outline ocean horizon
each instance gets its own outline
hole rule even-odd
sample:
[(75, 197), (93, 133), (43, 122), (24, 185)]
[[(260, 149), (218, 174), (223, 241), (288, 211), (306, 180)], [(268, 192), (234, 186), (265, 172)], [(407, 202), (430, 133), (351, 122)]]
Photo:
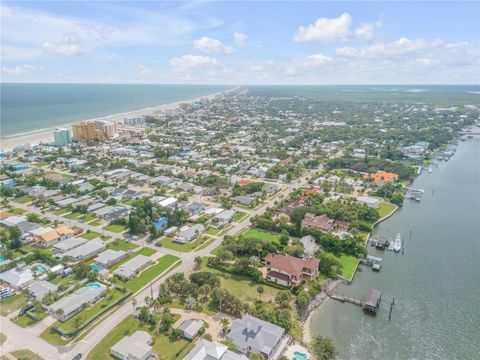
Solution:
[(231, 89), (234, 85), (178, 85), (136, 84), (65, 84), (43, 83), (0, 83), (1, 94), (0, 125), (1, 138), (6, 139), (69, 125), (78, 121), (92, 119), (122, 113), (140, 110), (145, 108), (159, 106), (209, 95)]

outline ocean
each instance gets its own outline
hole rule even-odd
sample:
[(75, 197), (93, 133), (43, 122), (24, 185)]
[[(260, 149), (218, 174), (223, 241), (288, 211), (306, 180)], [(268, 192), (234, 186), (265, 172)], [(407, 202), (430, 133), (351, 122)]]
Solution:
[(148, 107), (157, 106), (208, 95), (230, 89), (233, 86), (223, 85), (139, 85), (117, 84), (33, 84), (1, 83), (0, 124), (1, 137), (4, 138), (56, 127), (75, 122), (109, 115), (137, 110)]
[[(479, 304), (480, 282), (479, 256), (480, 252), (480, 139), (471, 139), (459, 143), (456, 153), (448, 162), (442, 162), (429, 173), (425, 172), (414, 181), (413, 187), (425, 189), (420, 204), (406, 199), (403, 208), (376, 228), (375, 233), (393, 238), (400, 232), (404, 240), (405, 254), (377, 250), (368, 246), (369, 253), (383, 258), (382, 270), (377, 273), (362, 265), (351, 286), (341, 287), (339, 291), (357, 299), (363, 299), (370, 288), (377, 288), (383, 293), (380, 309), (376, 316), (365, 315), (358, 306), (329, 300), (321, 306), (312, 317), (311, 330), (312, 335), (332, 336), (341, 359), (480, 359), (480, 308)], [(388, 315), (393, 297), (395, 302), (391, 320)]]

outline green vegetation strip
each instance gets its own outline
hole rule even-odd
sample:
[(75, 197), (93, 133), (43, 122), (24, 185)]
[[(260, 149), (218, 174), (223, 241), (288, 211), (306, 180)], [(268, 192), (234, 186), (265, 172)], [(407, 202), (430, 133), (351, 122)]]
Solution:
[(116, 233), (121, 233), (125, 231), (125, 227), (121, 225), (108, 225), (102, 228), (105, 230), (110, 231)]
[(134, 243), (126, 241), (122, 239), (117, 239), (107, 245), (107, 248), (118, 251), (121, 250), (125, 251), (132, 250), (138, 247), (138, 245)]
[(378, 210), (380, 217), (380, 219), (382, 219), (387, 216), (394, 210), (398, 207), (397, 206), (391, 203), (386, 202), (382, 202), (379, 207)]
[(178, 243), (171, 240), (171, 238), (166, 237), (162, 239), (159, 241), (162, 245), (163, 246), (170, 249), (181, 252), (189, 252), (194, 250), (198, 248), (204, 244), (204, 243), (210, 241), (211, 239), (212, 238), (206, 237), (205, 236), (201, 238), (186, 244)]
[(20, 360), (43, 360), (43, 358), (39, 356), (30, 350), (26, 349), (21, 349), (23, 350), (18, 350), (11, 353), (11, 355)]
[(100, 236), (101, 236), (101, 234), (97, 232), (93, 231), (89, 231), (91, 232), (87, 232), (80, 236), (85, 239), (90, 240), (94, 239)]

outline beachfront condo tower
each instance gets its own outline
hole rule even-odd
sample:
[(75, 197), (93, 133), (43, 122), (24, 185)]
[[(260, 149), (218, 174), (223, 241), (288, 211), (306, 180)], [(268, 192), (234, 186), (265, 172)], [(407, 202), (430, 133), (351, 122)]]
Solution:
[(55, 129), (53, 134), (54, 136), (54, 145), (59, 147), (68, 145), (68, 144), (72, 143), (72, 137), (71, 132), (69, 129), (63, 128), (58, 128), (56, 129)]

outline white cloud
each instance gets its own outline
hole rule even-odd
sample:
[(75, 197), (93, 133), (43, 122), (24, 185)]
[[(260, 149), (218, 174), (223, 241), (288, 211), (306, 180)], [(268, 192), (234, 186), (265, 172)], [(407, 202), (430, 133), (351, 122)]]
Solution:
[(411, 40), (405, 37), (403, 37), (396, 41), (389, 43), (377, 43), (361, 48), (346, 47), (338, 48), (336, 51), (337, 56), (345, 58), (359, 58), (368, 59), (383, 58), (381, 59), (395, 58), (411, 54), (428, 48), (433, 46), (433, 43), (431, 44), (421, 39)]
[(218, 53), (226, 54), (230, 54), (234, 52), (233, 48), (226, 46), (219, 40), (210, 38), (205, 36), (194, 41), (194, 48), (203, 52), (211, 54)]
[(237, 46), (245, 46), (247, 43), (249, 39), (248, 35), (244, 33), (239, 32), (235, 32), (233, 35), (234, 41)]
[(310, 42), (318, 42), (325, 43), (348, 39), (351, 35), (350, 26), (352, 22), (352, 17), (347, 13), (343, 13), (342, 15), (336, 18), (318, 18), (315, 23), (307, 26), (300, 26), (294, 38), (294, 41), (299, 43)]
[(78, 55), (84, 53), (84, 51), (78, 43), (79, 40), (74, 36), (67, 36), (66, 34), (60, 42), (56, 43), (45, 42), (42, 47), (48, 53), (54, 55), (64, 56), (68, 57)]
[(142, 64), (137, 64), (134, 69), (136, 72), (143, 76), (151, 75), (153, 73), (153, 69)]
[(177, 69), (182, 69), (209, 68), (217, 66), (218, 64), (217, 60), (208, 56), (194, 55), (188, 54), (180, 57), (175, 57), (171, 58), (169, 62), (171, 66)]
[(373, 37), (375, 30), (381, 26), (382, 25), (381, 21), (378, 21), (374, 23), (363, 23), (358, 27), (355, 29), (354, 33), (356, 38), (364, 40), (369, 40)]
[(23, 64), (25, 65), (20, 65), (16, 66), (13, 68), (2, 68), (2, 72), (6, 73), (4, 74), (15, 75), (20, 75), (28, 73), (34, 70), (35, 70), (35, 66), (28, 64)]
[(364, 22), (360, 26), (353, 30), (351, 28), (353, 21), (351, 15), (346, 12), (336, 18), (318, 18), (315, 23), (307, 26), (300, 26), (294, 37), (294, 41), (298, 43), (314, 42), (325, 43), (329, 43), (339, 41), (344, 41), (356, 39), (363, 40), (369, 40), (373, 38), (375, 30), (383, 25), (381, 21), (377, 21), (373, 23)]

